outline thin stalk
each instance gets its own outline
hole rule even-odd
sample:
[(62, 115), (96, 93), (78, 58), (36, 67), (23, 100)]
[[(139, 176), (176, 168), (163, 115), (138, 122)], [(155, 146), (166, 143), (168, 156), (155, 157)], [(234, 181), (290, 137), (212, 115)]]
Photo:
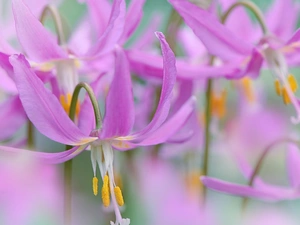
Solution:
[(81, 88), (84, 88), (88, 94), (92, 104), (94, 112), (96, 125), (96, 129), (100, 129), (102, 125), (102, 118), (99, 107), (97, 99), (92, 89), (88, 84), (84, 82), (80, 82), (75, 88), (73, 93), (70, 108), (69, 116), (74, 122), (75, 117), (76, 107), (78, 100), (78, 98)]
[[(92, 89), (87, 83), (81, 82), (76, 86), (72, 96), (69, 115), (70, 119), (74, 121), (75, 119), (76, 107), (78, 100), (78, 98), (81, 88), (84, 88), (88, 94), (93, 106), (96, 124), (96, 129), (100, 129), (102, 124), (102, 119), (98, 103), (95, 95)], [(71, 221), (72, 215), (72, 172), (73, 160), (68, 160), (70, 161), (65, 162), (64, 167), (64, 224), (67, 225), (71, 225), (72, 223), (72, 219)], [(70, 149), (73, 146), (66, 146), (66, 150)]]
[(264, 17), (261, 11), (257, 6), (257, 5), (252, 2), (248, 1), (239, 1), (241, 2), (237, 2), (231, 5), (229, 9), (225, 12), (221, 18), (221, 22), (224, 24), (228, 17), (234, 9), (240, 6), (242, 6), (250, 10), (255, 16), (260, 25), (261, 28), (264, 34), (270, 33), (269, 32), (267, 26), (264, 20)]
[(56, 7), (49, 5), (47, 5), (44, 9), (41, 15), (40, 20), (43, 25), (46, 18), (48, 12), (51, 16), (54, 22), (56, 32), (58, 36), (58, 41), (59, 45), (65, 45), (66, 41), (66, 39), (63, 30), (63, 25), (61, 17)]
[[(64, 225), (71, 225), (72, 223), (72, 168), (73, 160), (70, 160), (64, 163)], [(66, 146), (66, 150), (70, 149), (69, 146)]]
[[(210, 133), (211, 114), (212, 91), (213, 81), (212, 79), (208, 79), (207, 83), (206, 92), (206, 103), (205, 122), (205, 134), (204, 151), (203, 162), (203, 166), (202, 170), (203, 176), (206, 176), (208, 174), (209, 164), (209, 150), (211, 138)], [(203, 187), (203, 201), (205, 204), (207, 189), (204, 185)], [(214, 57), (215, 56), (211, 56), (210, 63), (210, 65), (213, 65)]]
[(170, 16), (167, 23), (166, 35), (166, 39), (170, 47), (174, 53), (176, 53), (177, 41), (177, 34), (180, 26), (183, 22), (183, 20), (182, 18), (177, 11), (173, 8), (171, 12)]
[(35, 145), (34, 134), (34, 128), (32, 122), (29, 120), (28, 119), (27, 126), (27, 145), (29, 149), (34, 150)]
[[(277, 145), (283, 143), (290, 143), (299, 144), (299, 141), (291, 139), (292, 138), (284, 138), (275, 141), (268, 145), (263, 151), (257, 162), (255, 167), (252, 173), (248, 182), (248, 186), (252, 186), (256, 177), (259, 173), (265, 159), (269, 152)], [(248, 203), (248, 198), (244, 196), (242, 204), (242, 209), (244, 210), (246, 207)]]
[[(208, 173), (209, 157), (210, 137), (210, 133), (209, 131), (211, 120), (211, 109), (212, 87), (212, 83), (213, 83), (212, 79), (209, 79), (207, 84), (206, 95), (206, 104), (205, 125), (205, 142), (204, 147), (203, 168), (203, 174), (205, 177)], [(224, 24), (230, 14), (236, 7), (241, 6), (245, 7), (252, 11), (257, 19), (261, 27), (264, 34), (268, 34), (268, 30), (267, 27), (263, 18), (263, 15), (260, 10), (254, 3), (247, 1), (243, 1), (232, 4), (231, 6), (223, 15), (220, 22)], [(205, 204), (206, 194), (207, 190), (205, 186), (203, 188), (203, 201)], [(212, 56), (210, 61), (210, 65), (213, 65), (214, 57), (215, 56)]]

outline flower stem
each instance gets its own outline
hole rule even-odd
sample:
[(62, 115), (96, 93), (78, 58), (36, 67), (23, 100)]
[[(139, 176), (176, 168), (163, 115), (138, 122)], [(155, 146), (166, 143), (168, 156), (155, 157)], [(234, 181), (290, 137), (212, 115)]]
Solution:
[[(207, 83), (206, 92), (206, 103), (205, 122), (205, 135), (204, 152), (202, 169), (202, 173), (205, 177), (208, 173), (209, 165), (209, 150), (211, 137), (210, 134), (211, 112), (211, 108), (212, 90), (213, 81), (212, 79), (208, 79)], [(202, 194), (203, 199), (203, 203), (205, 203), (206, 197), (207, 189), (204, 185), (203, 188), (203, 196)], [(211, 56), (210, 61), (210, 65), (212, 65), (215, 57), (213, 56)]]
[(183, 20), (182, 18), (177, 11), (176, 11), (173, 7), (170, 15), (168, 19), (166, 33), (166, 39), (170, 47), (174, 53), (176, 52), (177, 40), (177, 34), (180, 26), (183, 22)]
[[(290, 143), (299, 144), (299, 141), (291, 139), (292, 138), (283, 138), (278, 140), (277, 140), (268, 145), (263, 151), (257, 162), (255, 167), (252, 173), (248, 183), (248, 186), (252, 186), (254, 182), (256, 176), (258, 175), (261, 168), (266, 157), (272, 148), (279, 144), (284, 143)], [(244, 210), (246, 207), (248, 203), (248, 198), (244, 196), (242, 204), (242, 209)]]
[(65, 36), (63, 30), (62, 22), (61, 17), (56, 7), (49, 5), (47, 5), (44, 9), (41, 15), (40, 19), (41, 23), (45, 23), (44, 22), (46, 18), (47, 13), (49, 13), (51, 16), (53, 20), (55, 25), (55, 29), (58, 36), (58, 41), (59, 45), (65, 45), (66, 41)]
[[(95, 95), (92, 89), (87, 83), (81, 82), (75, 87), (72, 97), (69, 114), (70, 119), (74, 121), (75, 119), (76, 107), (78, 100), (78, 98), (81, 88), (84, 88), (88, 94), (93, 106), (96, 124), (96, 129), (101, 129), (102, 119), (98, 103)], [(71, 225), (72, 209), (71, 204), (72, 206), (72, 168), (73, 160), (68, 160), (70, 161), (65, 162), (64, 167), (64, 224), (67, 225)], [(70, 149), (72, 147), (70, 146), (66, 146), (66, 150)]]
[(90, 99), (93, 106), (95, 118), (96, 125), (96, 129), (100, 129), (102, 125), (102, 118), (99, 107), (97, 99), (91, 87), (87, 83), (81, 82), (75, 87), (75, 88), (73, 93), (70, 108), (69, 116), (74, 122), (75, 117), (76, 107), (80, 90), (82, 89), (80, 88), (84, 88), (88, 94)]
[(221, 22), (224, 24), (230, 14), (233, 10), (239, 6), (242, 6), (249, 9), (255, 16), (260, 25), (261, 28), (264, 34), (270, 33), (269, 32), (266, 23), (265, 23), (263, 15), (261, 11), (257, 6), (257, 5), (252, 2), (248, 1), (239, 1), (241, 2), (237, 2), (231, 5), (229, 9), (225, 12), (221, 18)]
[[(72, 174), (72, 168), (73, 160), (70, 160), (64, 163), (64, 224), (66, 225), (70, 225), (73, 223), (71, 222), (72, 216)], [(69, 149), (68, 145), (67, 147), (66, 145), (66, 150)]]
[(35, 145), (34, 136), (34, 128), (32, 122), (29, 120), (28, 119), (27, 126), (27, 145), (29, 149), (34, 150)]

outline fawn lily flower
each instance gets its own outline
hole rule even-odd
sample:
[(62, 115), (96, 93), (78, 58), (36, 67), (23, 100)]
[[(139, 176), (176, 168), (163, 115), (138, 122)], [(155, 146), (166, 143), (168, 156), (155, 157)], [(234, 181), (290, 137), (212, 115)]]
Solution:
[(275, 81), (275, 87), (278, 94), (282, 96), (285, 104), (292, 103), (297, 113), (297, 118), (292, 118), (292, 122), (296, 123), (300, 123), (300, 108), (294, 93), (297, 89), (297, 83), (294, 77), (289, 75), (287, 64), (285, 59), (299, 62), (298, 56), (299, 47), (300, 29), (286, 42), (280, 40), (268, 33), (261, 39), (257, 47), (252, 46), (252, 45), (241, 40), (232, 33), (212, 15), (189, 2), (184, 0), (169, 0), (183, 18), (187, 24), (191, 27), (195, 34), (203, 43), (211, 54), (217, 56), (225, 62), (229, 60), (237, 65), (245, 65), (246, 61), (246, 68), (241, 70), (236, 70), (233, 74), (228, 74), (227, 78), (239, 78), (247, 75), (253, 78), (258, 77), (264, 58), (271, 70), (277, 79)]
[[(103, 181), (102, 196), (104, 206), (109, 206), (111, 197), (116, 216), (116, 224), (129, 224), (129, 219), (122, 219), (119, 208), (124, 202), (120, 188), (115, 185), (113, 170), (113, 155), (112, 146), (118, 149), (124, 150), (139, 146), (153, 145), (165, 142), (181, 128), (192, 113), (194, 108), (195, 100), (192, 96), (167, 122), (166, 119), (170, 108), (171, 94), (176, 78), (175, 58), (162, 33), (157, 32), (156, 34), (161, 43), (162, 52), (164, 57), (164, 73), (161, 96), (156, 112), (151, 122), (143, 129), (137, 132), (131, 133), (134, 122), (134, 106), (129, 69), (125, 54), (121, 48), (116, 47), (116, 59), (115, 74), (108, 93), (106, 101), (106, 108), (102, 128), (98, 130), (92, 125), (89, 136), (85, 135), (69, 118), (55, 96), (46, 89), (41, 81), (30, 68), (28, 63), (22, 55), (10, 57), (10, 61), (14, 68), (16, 85), (19, 92), (21, 101), (29, 118), (38, 130), (43, 134), (53, 140), (68, 145), (76, 146), (67, 151), (59, 153), (43, 153), (33, 152), (29, 153), (37, 156), (50, 163), (60, 163), (73, 158), (84, 150), (89, 144), (91, 147), (91, 155), (92, 165), (95, 177), (93, 179), (93, 188), (94, 194), (98, 194), (98, 180), (96, 176), (96, 164), (98, 163)], [(2, 146), (1, 150), (14, 152), (22, 150)], [(86, 120), (91, 121), (88, 114)]]
[[(121, 0), (116, 0), (114, 1), (107, 26), (103, 33), (93, 45), (83, 53), (79, 54), (74, 54), (63, 40), (60, 46), (50, 33), (46, 29), (43, 25), (33, 14), (23, 0), (12, 0), (13, 11), (18, 39), (28, 57), (31, 61), (31, 65), (41, 70), (48, 71), (55, 70), (60, 92), (59, 97), (61, 103), (67, 112), (70, 105), (71, 95), (75, 87), (79, 82), (78, 69), (78, 64), (79, 60), (89, 60), (104, 54), (108, 52), (112, 52), (116, 43), (120, 39), (124, 24), (123, 18), (125, 13), (125, 1)], [(79, 107), (77, 111), (79, 112)]]
[[(298, 147), (294, 144), (289, 144), (288, 147), (287, 163), (286, 163), (291, 187), (285, 187), (274, 185), (268, 184), (261, 180), (260, 178), (256, 177), (254, 181), (253, 186), (249, 186), (232, 183), (213, 178), (203, 176), (201, 179), (204, 185), (211, 189), (228, 194), (240, 196), (260, 199), (268, 201), (279, 201), (283, 200), (296, 199), (300, 197), (299, 186), (300, 182), (299, 175), (299, 171), (300, 155)], [(249, 179), (253, 172), (252, 168), (246, 163), (245, 159), (240, 157), (239, 162), (241, 169), (245, 177)]]

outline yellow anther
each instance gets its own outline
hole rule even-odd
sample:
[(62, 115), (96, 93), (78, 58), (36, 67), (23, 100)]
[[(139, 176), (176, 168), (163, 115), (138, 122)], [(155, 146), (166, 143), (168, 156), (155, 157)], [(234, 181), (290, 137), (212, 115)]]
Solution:
[(282, 95), (284, 103), (284, 104), (288, 105), (287, 104), (291, 103), (291, 101), (286, 89), (287, 88), (282, 88)]
[(243, 78), (241, 81), (243, 88), (243, 90), (247, 99), (249, 102), (253, 102), (255, 101), (255, 97), (254, 92), (252, 86), (252, 80), (248, 78)]
[(110, 205), (110, 199), (109, 184), (109, 179), (108, 175), (105, 175), (103, 180), (102, 193), (102, 201), (104, 206), (107, 207)]
[(93, 177), (93, 182), (92, 180), (93, 186), (93, 192), (96, 197), (98, 193), (98, 178), (97, 177)]
[[(67, 114), (69, 114), (71, 104), (72, 96), (69, 92), (67, 95), (60, 95), (60, 102)], [(80, 106), (79, 101), (77, 101), (75, 113), (76, 116), (78, 117), (80, 110)]]
[(288, 77), (288, 82), (290, 86), (292, 91), (295, 93), (297, 91), (298, 87), (298, 86), (297, 82), (295, 78), (291, 73)]
[(277, 79), (276, 78), (274, 85), (275, 83), (275, 89), (278, 96), (281, 96), (282, 94), (280, 81)]
[(223, 118), (225, 116), (226, 112), (226, 102), (227, 94), (226, 90), (223, 90), (221, 94), (221, 96), (215, 96), (213, 93), (211, 105), (212, 105), (212, 112), (216, 117)]
[(121, 189), (117, 186), (114, 188), (115, 197), (116, 195), (116, 200), (119, 206), (123, 206), (124, 205), (124, 201)]

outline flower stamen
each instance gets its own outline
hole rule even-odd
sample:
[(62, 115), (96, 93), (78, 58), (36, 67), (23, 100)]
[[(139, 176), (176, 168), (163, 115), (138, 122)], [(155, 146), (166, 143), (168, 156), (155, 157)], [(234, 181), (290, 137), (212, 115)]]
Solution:
[(116, 200), (119, 206), (123, 206), (124, 205), (124, 201), (123, 197), (122, 192), (119, 186), (115, 186), (117, 187), (114, 187), (114, 191), (116, 198)]
[(95, 175), (95, 177), (93, 177), (93, 182), (92, 180), (93, 186), (93, 192), (96, 197), (98, 193), (98, 179)]
[(103, 179), (102, 194), (102, 201), (104, 206), (107, 207), (110, 205), (110, 198), (109, 183), (109, 179), (108, 175), (105, 175)]

